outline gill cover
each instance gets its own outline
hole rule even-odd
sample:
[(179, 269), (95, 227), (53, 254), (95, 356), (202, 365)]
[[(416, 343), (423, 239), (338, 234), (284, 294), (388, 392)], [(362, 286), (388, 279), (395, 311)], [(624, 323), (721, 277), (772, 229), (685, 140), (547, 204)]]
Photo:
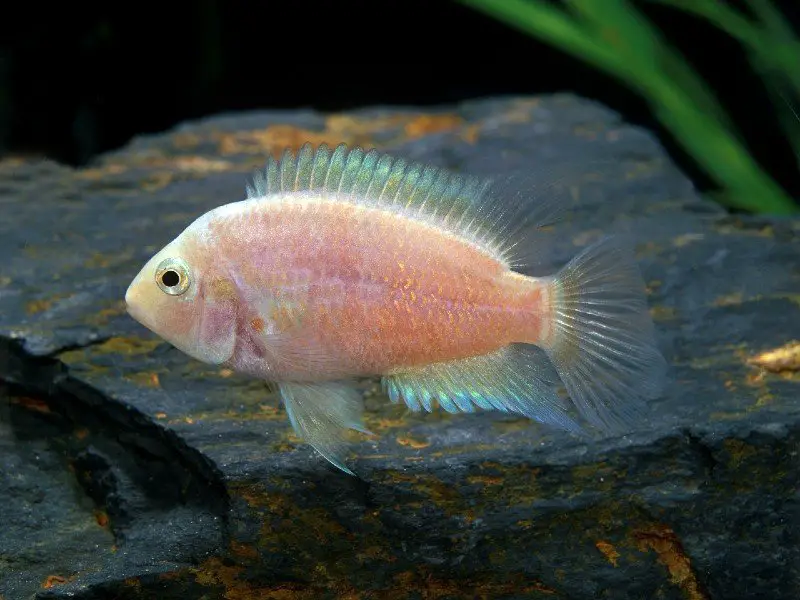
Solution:
[(201, 311), (197, 335), (197, 342), (202, 356), (198, 358), (212, 364), (221, 364), (229, 360), (233, 356), (236, 340), (236, 328), (238, 312), (238, 298), (234, 283), (227, 279), (218, 279), (210, 281), (209, 290), (201, 304)]

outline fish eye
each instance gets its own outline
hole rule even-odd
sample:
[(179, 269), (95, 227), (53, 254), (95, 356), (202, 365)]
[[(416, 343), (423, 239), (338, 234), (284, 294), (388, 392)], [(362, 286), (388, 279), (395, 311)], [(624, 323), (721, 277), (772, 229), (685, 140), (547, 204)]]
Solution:
[(160, 289), (166, 294), (176, 296), (184, 293), (190, 288), (190, 272), (187, 263), (181, 259), (173, 258), (164, 259), (158, 266), (155, 275), (156, 282)]

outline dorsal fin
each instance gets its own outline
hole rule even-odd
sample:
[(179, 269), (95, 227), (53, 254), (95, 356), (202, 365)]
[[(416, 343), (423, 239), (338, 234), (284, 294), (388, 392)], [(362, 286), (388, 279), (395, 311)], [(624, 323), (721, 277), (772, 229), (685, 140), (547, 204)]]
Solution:
[(326, 197), (391, 211), (425, 222), (468, 240), (490, 254), (507, 267), (511, 266), (510, 255), (515, 243), (514, 236), (525, 227), (532, 225), (540, 226), (550, 222), (561, 207), (552, 198), (532, 205), (528, 198), (519, 198), (520, 191), (531, 192), (535, 190), (516, 190), (516, 194), (501, 195), (493, 180), (461, 175), (442, 168), (409, 161), (374, 150), (366, 151), (359, 147), (349, 148), (343, 143), (331, 150), (325, 143), (316, 148), (306, 142), (296, 156), (287, 149), (279, 160), (270, 157), (264, 169), (254, 174), (252, 183), (247, 185), (247, 199), (276, 197), (299, 192), (313, 192)]

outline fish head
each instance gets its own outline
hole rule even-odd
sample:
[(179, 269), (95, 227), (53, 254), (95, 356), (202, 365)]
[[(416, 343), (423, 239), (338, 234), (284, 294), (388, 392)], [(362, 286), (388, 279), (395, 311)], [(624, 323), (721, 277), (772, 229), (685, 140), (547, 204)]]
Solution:
[(142, 268), (129, 285), (125, 297), (127, 311), (132, 318), (192, 358), (211, 364), (222, 364), (232, 357), (235, 344), (238, 301), (235, 285), (222, 274), (212, 249), (199, 242), (198, 236), (188, 230), (153, 256)]

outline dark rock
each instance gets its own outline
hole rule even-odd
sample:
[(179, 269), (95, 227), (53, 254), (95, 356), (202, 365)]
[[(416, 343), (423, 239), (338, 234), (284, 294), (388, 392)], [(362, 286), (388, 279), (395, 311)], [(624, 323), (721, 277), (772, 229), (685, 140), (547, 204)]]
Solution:
[[(0, 407), (0, 594), (4, 598), (458, 598), (796, 598), (800, 583), (798, 468), (800, 358), (788, 343), (800, 338), (800, 222), (732, 216), (697, 196), (651, 138), (600, 107), (568, 97), (472, 102), (435, 113), (379, 109), (326, 117), (311, 113), (257, 113), (208, 119), (163, 135), (144, 137), (86, 170), (74, 171), (45, 162), (0, 162), (3, 220), (0, 224)], [(246, 177), (267, 154), (306, 142), (378, 144), (405, 156), (479, 174), (587, 165), (599, 158), (610, 162), (573, 182), (578, 202), (547, 242), (546, 270), (553, 270), (602, 232), (623, 232), (636, 240), (662, 347), (672, 366), (672, 385), (637, 430), (624, 437), (581, 441), (521, 419), (487, 413), (473, 415), (411, 414), (385, 400), (373, 381), (364, 381), (368, 426), (381, 438), (354, 443), (351, 464), (362, 478), (340, 474), (293, 436), (283, 409), (263, 383), (195, 362), (149, 333), (124, 314), (123, 291), (144, 260), (208, 208), (242, 197)], [(783, 347), (784, 356), (757, 355)]]

